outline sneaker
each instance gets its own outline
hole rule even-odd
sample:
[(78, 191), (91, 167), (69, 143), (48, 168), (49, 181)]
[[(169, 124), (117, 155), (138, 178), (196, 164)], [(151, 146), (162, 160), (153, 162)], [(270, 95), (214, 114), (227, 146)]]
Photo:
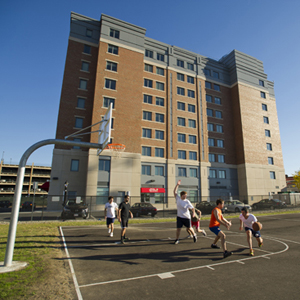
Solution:
[(205, 230), (202, 230), (202, 232), (203, 236), (207, 236), (207, 234)]
[(108, 232), (109, 235), (111, 233), (111, 229), (109, 227)]
[(224, 258), (231, 256), (233, 253), (229, 251), (225, 251), (224, 254)]
[(175, 245), (178, 244), (179, 244), (179, 239), (176, 239), (174, 243)]
[(213, 245), (212, 243), (211, 248), (217, 249), (220, 249), (220, 247), (214, 244)]
[(253, 249), (250, 249), (249, 257), (250, 256), (254, 256), (254, 252)]
[(124, 239), (121, 239), (121, 244), (125, 244), (125, 243)]
[(111, 232), (110, 235), (110, 237), (113, 237), (113, 232)]
[(131, 239), (127, 237), (124, 237), (125, 242), (126, 241), (129, 241)]
[(197, 242), (197, 235), (194, 235), (193, 238), (194, 239), (194, 243)]
[(264, 246), (263, 245), (263, 242), (259, 242), (258, 245), (260, 247)]

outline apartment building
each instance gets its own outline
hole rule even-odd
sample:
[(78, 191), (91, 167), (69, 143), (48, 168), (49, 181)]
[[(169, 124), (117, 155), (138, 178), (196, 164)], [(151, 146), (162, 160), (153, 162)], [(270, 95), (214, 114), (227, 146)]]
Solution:
[[(218, 60), (146, 37), (146, 29), (103, 14), (99, 21), (76, 13), (71, 13), (70, 33), (58, 117), (56, 137), (60, 139), (101, 120), (109, 105), (113, 103), (112, 142), (127, 145), (124, 153), (118, 158), (110, 150), (104, 150), (99, 157), (95, 149), (81, 149), (56, 146), (53, 153), (50, 194), (54, 195), (61, 194), (65, 180), (69, 182), (69, 192), (74, 195), (89, 196), (122, 196), (128, 193), (144, 201), (167, 202), (177, 181), (182, 179), (181, 190), (187, 191), (192, 201), (208, 200), (213, 197), (251, 197), (279, 192), (286, 184), (273, 82), (268, 80), (261, 61), (244, 53), (235, 50)], [(73, 140), (97, 143), (98, 137), (95, 132)]]

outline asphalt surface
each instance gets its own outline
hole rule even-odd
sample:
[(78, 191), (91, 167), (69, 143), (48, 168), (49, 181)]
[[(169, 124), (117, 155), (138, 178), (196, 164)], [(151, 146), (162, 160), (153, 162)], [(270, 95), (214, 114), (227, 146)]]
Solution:
[[(286, 214), (260, 217), (259, 221), (263, 224), (262, 235), (264, 239), (264, 244), (262, 248), (258, 248), (256, 240), (253, 239), (255, 256), (250, 258), (245, 231), (239, 231), (239, 219), (232, 219), (233, 224), (230, 231), (223, 228), (227, 236), (227, 244), (228, 250), (233, 251), (233, 255), (224, 259), (221, 250), (210, 248), (215, 235), (208, 230), (208, 221), (202, 221), (200, 226), (208, 232), (207, 238), (199, 232), (197, 244), (191, 239), (186, 238), (186, 231), (182, 229), (180, 243), (174, 246), (175, 230), (175, 223), (128, 224), (127, 235), (132, 239), (124, 245), (119, 243), (120, 227), (117, 221), (114, 237), (108, 237), (106, 226), (61, 227), (62, 238), (65, 242), (66, 258), (69, 262), (74, 282), (74, 299), (168, 299), (211, 299), (215, 298), (224, 299), (299, 299), (300, 288), (299, 281), (300, 242), (299, 227), (300, 223), (299, 214)], [(228, 220), (231, 216), (225, 216)]]

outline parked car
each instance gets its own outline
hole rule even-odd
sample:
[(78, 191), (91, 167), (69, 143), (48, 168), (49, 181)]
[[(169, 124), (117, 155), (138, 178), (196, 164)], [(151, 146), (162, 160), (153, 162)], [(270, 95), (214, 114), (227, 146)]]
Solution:
[[(32, 201), (25, 201), (25, 202), (21, 204), (21, 209), (24, 210), (32, 210)], [(36, 209), (36, 204), (34, 204), (34, 209)]]
[(63, 220), (68, 219), (73, 219), (77, 217), (82, 217), (80, 218), (86, 219), (89, 217), (88, 206), (85, 201), (81, 200), (78, 202), (77, 203), (75, 199), (71, 199), (67, 201), (65, 205), (63, 203), (63, 210), (61, 214), (61, 217)]
[(153, 218), (157, 213), (157, 208), (155, 207), (150, 203), (140, 202), (142, 203), (135, 203), (131, 206), (130, 210), (135, 217), (138, 217), (142, 215), (151, 215)]
[[(202, 202), (201, 202), (197, 204), (196, 203), (196, 208), (200, 210), (203, 214), (211, 214), (212, 210), (216, 207), (216, 203), (214, 202), (210, 202), (204, 201)], [(222, 211), (223, 213), (227, 212), (227, 207), (226, 209), (225, 205)]]
[(250, 211), (252, 211), (252, 209), (250, 205), (245, 204), (238, 200), (231, 200), (229, 201), (225, 201), (225, 207), (227, 208), (227, 212), (241, 212), (241, 210), (244, 206), (245, 207)]
[(269, 209), (284, 208), (286, 207), (286, 203), (278, 199), (264, 199), (258, 202), (253, 204), (252, 206), (253, 210), (265, 209)]
[(3, 200), (1, 201), (0, 202), (0, 207), (7, 208), (8, 208), (13, 204), (8, 200)]

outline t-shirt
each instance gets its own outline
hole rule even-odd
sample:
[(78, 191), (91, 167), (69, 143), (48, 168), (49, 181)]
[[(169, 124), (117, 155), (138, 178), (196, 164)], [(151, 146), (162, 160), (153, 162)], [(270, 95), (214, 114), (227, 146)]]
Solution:
[(252, 226), (253, 223), (256, 222), (257, 222), (257, 218), (252, 214), (248, 214), (248, 218), (246, 220), (245, 218), (241, 213), (239, 217), (239, 218), (244, 224), (244, 226), (249, 228), (253, 229)]
[(222, 213), (221, 209), (220, 209), (217, 207), (216, 207), (212, 210), (211, 217), (209, 227), (213, 227), (220, 226), (220, 222), (218, 221), (217, 220), (214, 213), (215, 209), (217, 212), (218, 218), (221, 219), (222, 219)]
[(130, 204), (128, 203), (122, 202), (119, 206), (119, 210), (121, 210), (120, 216), (121, 214), (121, 219), (127, 219), (129, 218)]
[(176, 194), (177, 212), (177, 216), (182, 218), (191, 219), (190, 212), (189, 214), (189, 209), (193, 209), (194, 208), (190, 201), (188, 199), (182, 200), (180, 196), (177, 194)]
[(115, 202), (109, 203), (109, 202), (105, 204), (105, 208), (107, 211), (106, 215), (107, 215), (108, 218), (115, 218), (115, 214), (116, 208), (118, 208), (117, 202), (116, 204)]

